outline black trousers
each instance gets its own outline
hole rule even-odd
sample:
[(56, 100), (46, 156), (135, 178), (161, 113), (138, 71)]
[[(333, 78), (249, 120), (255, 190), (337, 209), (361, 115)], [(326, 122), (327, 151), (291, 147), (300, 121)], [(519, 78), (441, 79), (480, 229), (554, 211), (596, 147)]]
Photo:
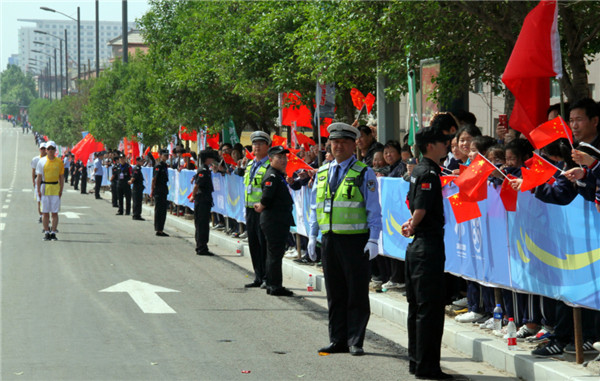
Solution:
[[(87, 192), (87, 173), (84, 177), (84, 175), (81, 175), (81, 182), (80, 186), (81, 190), (81, 194), (86, 194)], [(84, 171), (86, 170), (85, 168)]]
[(155, 231), (159, 232), (163, 231), (166, 219), (167, 210), (168, 206), (167, 195), (166, 193), (162, 194), (154, 194), (155, 205), (155, 209), (154, 220)]
[(103, 176), (101, 175), (95, 175), (95, 196), (96, 198), (100, 198), (100, 192), (102, 181)]
[(75, 176), (76, 178), (73, 165), (70, 169), (71, 175), (71, 179), (70, 183), (72, 187), (74, 184)]
[(135, 218), (141, 217), (142, 210), (143, 194), (143, 187), (134, 185), (132, 191), (133, 216)]
[(74, 189), (77, 190), (78, 190), (80, 177), (80, 174), (77, 172), (76, 171), (72, 177), (72, 181), (73, 179), (74, 183), (71, 183), (74, 185)]
[(64, 183), (68, 183), (69, 175), (69, 169), (71, 168), (65, 168), (64, 173)]
[(268, 215), (265, 223), (261, 224), (261, 228), (264, 233), (266, 241), (267, 252), (266, 255), (266, 280), (267, 288), (274, 290), (282, 288), (282, 260), (287, 247), (287, 239), (289, 232), (289, 225), (281, 222), (281, 218), (279, 218), (275, 215)]
[(407, 298), (409, 305), (407, 324), (409, 342), (408, 347), (410, 364), (415, 367), (415, 375), (425, 375), (441, 371), (440, 364), (440, 356), (444, 322), (444, 304), (445, 294), (443, 290), (444, 281), (445, 246), (444, 248), (443, 233), (438, 235), (417, 236), (406, 250), (405, 274)]
[(112, 182), (111, 180), (111, 192), (112, 206), (114, 207), (118, 207), (118, 196), (117, 181), (113, 180)]
[(254, 281), (259, 282), (266, 281), (266, 240), (263, 232), (260, 226), (260, 214), (256, 212), (253, 208), (246, 208), (246, 215), (247, 235), (250, 253), (255, 275)]
[[(558, 341), (565, 345), (574, 342), (573, 308), (560, 301), (556, 301), (556, 317), (555, 336)], [(582, 336), (584, 341), (589, 340), (594, 342), (599, 339), (597, 330), (600, 329), (595, 326), (596, 317), (600, 312), (584, 308), (581, 308), (581, 316)]]
[(131, 213), (131, 188), (129, 184), (125, 181), (119, 181), (117, 185), (118, 201), (118, 213), (123, 213), (123, 201), (124, 197), (126, 206), (125, 210), (125, 214), (128, 215)]
[(200, 200), (196, 199), (194, 203), (194, 217), (195, 231), (196, 253), (200, 254), (204, 254), (209, 251), (208, 247), (210, 224), (211, 217), (210, 217), (212, 205), (212, 200)]
[(328, 233), (322, 236), (322, 262), (326, 288), (329, 313), (329, 334), (331, 342), (363, 347), (366, 328), (370, 315), (369, 292), (370, 270), (369, 255), (363, 251), (368, 239), (368, 234), (340, 234)]

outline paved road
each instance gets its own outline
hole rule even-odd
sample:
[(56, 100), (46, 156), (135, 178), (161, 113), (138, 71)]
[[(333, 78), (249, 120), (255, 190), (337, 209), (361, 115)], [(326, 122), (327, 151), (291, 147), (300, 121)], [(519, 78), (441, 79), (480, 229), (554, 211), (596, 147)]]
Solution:
[[(364, 346), (369, 355), (359, 358), (343, 355), (318, 356), (315, 349), (327, 343), (327, 312), (301, 298), (280, 298), (268, 296), (259, 290), (246, 290), (241, 286), (248, 281), (247, 272), (219, 257), (196, 257), (190, 242), (180, 237), (162, 238), (154, 236), (151, 221), (138, 222), (116, 214), (108, 200), (94, 200), (93, 195), (82, 195), (67, 186), (62, 201), (58, 242), (44, 242), (37, 219), (30, 180), (30, 161), (37, 151), (31, 135), (25, 135), (1, 121), (0, 132), (1, 161), (0, 169), (1, 330), (1, 379), (7, 380), (224, 380), (371, 379), (375, 380), (410, 379), (404, 350), (388, 341), (371, 337)], [(99, 292), (130, 279), (176, 291), (154, 293), (141, 286), (141, 294), (134, 294), (137, 304), (129, 293)], [(145, 313), (141, 308), (150, 309), (171, 313)], [(221, 252), (224, 256), (235, 254)]]

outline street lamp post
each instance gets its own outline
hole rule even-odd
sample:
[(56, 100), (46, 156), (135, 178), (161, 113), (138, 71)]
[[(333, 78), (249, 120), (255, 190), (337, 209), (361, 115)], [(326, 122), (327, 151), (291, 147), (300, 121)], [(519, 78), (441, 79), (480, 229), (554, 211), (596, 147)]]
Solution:
[(100, 34), (99, 27), (99, 0), (95, 0), (95, 16), (96, 16), (95, 20), (96, 38), (95, 43), (96, 41), (96, 78), (99, 78), (99, 73), (100, 71), (99, 67), (100, 63), (99, 62), (100, 59), (99, 54), (99, 32)]
[[(55, 99), (57, 99), (58, 83), (56, 76), (57, 78), (57, 69), (56, 52), (56, 48), (54, 48), (55, 77)], [(51, 61), (52, 55), (46, 53), (39, 50), (31, 50), (32, 52), (41, 54), (45, 55), (49, 57), (49, 71), (51, 74)]]
[[(40, 45), (44, 45), (54, 49), (55, 67), (55, 72), (56, 92), (62, 85), (62, 79), (59, 81), (57, 73), (56, 74), (57, 69), (56, 54), (56, 50), (57, 50), (55, 46), (39, 41), (34, 41), (34, 44)], [(62, 66), (63, 68), (62, 61), (62, 42), (61, 40), (60, 51), (60, 56), (59, 54), (60, 60), (60, 74), (62, 78)], [(41, 32), (39, 31), (34, 31), (37, 32)], [(48, 33), (44, 33), (42, 34), (46, 34)], [(47, 34), (51, 36), (53, 35)], [(62, 95), (62, 91), (61, 89), (61, 93)]]
[[(68, 94), (68, 87), (66, 78), (68, 75), (68, 63), (67, 40), (67, 31), (66, 29), (64, 30), (65, 38), (63, 39), (50, 33), (38, 30), (34, 30), (34, 34), (35, 33), (46, 35), (57, 39), (60, 40), (60, 66), (61, 78), (62, 76), (62, 70), (63, 66), (62, 57), (62, 44), (64, 40), (65, 46), (65, 88)], [(34, 41), (35, 44), (38, 41)], [(62, 85), (62, 79), (61, 81), (61, 87)], [(62, 95), (62, 90), (61, 93)]]
[(76, 21), (77, 25), (77, 57), (78, 75), (78, 79), (81, 79), (81, 51), (80, 47), (81, 43), (80, 34), (80, 7), (77, 7), (77, 19), (74, 18), (66, 14), (47, 7), (40, 7), (40, 9), (51, 12), (60, 14), (74, 21)]

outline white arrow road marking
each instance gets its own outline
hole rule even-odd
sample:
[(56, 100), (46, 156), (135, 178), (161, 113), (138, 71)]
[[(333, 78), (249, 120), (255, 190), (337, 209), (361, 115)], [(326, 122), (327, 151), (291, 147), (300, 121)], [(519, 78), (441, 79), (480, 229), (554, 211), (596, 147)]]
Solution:
[(22, 192), (32, 192), (32, 189), (26, 188), (27, 189), (22, 189)]
[(85, 209), (92, 208), (89, 206), (61, 206), (61, 208), (68, 209)]
[(4, 209), (6, 209), (10, 206), (6, 205), (3, 205), (2, 208)]
[(80, 219), (80, 217), (78, 216), (82, 215), (81, 213), (73, 212), (62, 212), (58, 214), (60, 215), (64, 215), (66, 218), (73, 219)]
[(147, 283), (130, 279), (99, 291), (100, 292), (127, 292), (133, 300), (144, 313), (160, 314), (177, 313), (170, 306), (159, 297), (156, 293), (161, 292), (179, 292), (179, 291), (154, 285)]
[(5, 218), (7, 215), (7, 213), (0, 213), (0, 218)]
[(5, 228), (5, 224), (4, 223), (0, 223), (0, 231), (3, 231)]
[(71, 193), (81, 193), (77, 190), (68, 189), (67, 191), (66, 189), (66, 192)]

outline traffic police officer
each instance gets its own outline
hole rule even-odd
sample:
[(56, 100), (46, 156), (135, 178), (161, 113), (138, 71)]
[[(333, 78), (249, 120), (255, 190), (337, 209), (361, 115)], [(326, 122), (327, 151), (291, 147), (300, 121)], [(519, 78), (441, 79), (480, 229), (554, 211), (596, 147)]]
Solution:
[(409, 304), (408, 320), (409, 356), (409, 371), (418, 378), (433, 379), (445, 379), (453, 377), (441, 371), (440, 364), (440, 354), (444, 320), (444, 279), (445, 248), (444, 243), (444, 221), (443, 202), (440, 178), (441, 171), (439, 163), (447, 154), (448, 141), (451, 137), (432, 127), (425, 127), (416, 133), (416, 142), (424, 158), (414, 169), (411, 175), (409, 192), (407, 197), (412, 218), (402, 225), (402, 234), (406, 237), (415, 236), (406, 251), (406, 264), (405, 268), (407, 300)]
[(110, 180), (111, 182), (111, 196), (112, 206), (118, 208), (118, 190), (117, 185), (118, 179), (119, 163), (118, 158), (121, 152), (118, 151), (114, 151), (112, 157), (113, 164), (112, 169), (112, 175)]
[(254, 205), (255, 212), (260, 213), (260, 225), (266, 239), (267, 252), (266, 263), (266, 274), (267, 294), (275, 296), (292, 296), (293, 292), (282, 286), (282, 259), (286, 249), (290, 226), (295, 225), (292, 213), (293, 207), (293, 201), (287, 185), (285, 172), (287, 164), (287, 155), (290, 151), (280, 146), (273, 146), (268, 151), (270, 165), (265, 173), (261, 186), (262, 194), (260, 201)]
[(196, 254), (210, 256), (215, 255), (208, 250), (210, 214), (213, 203), (212, 193), (214, 190), (211, 175), (210, 165), (219, 158), (216, 151), (204, 150), (200, 152), (200, 164), (198, 169), (192, 180), (194, 186), (192, 193), (194, 196), (194, 222), (195, 226)]
[(132, 177), (128, 183), (133, 185), (132, 194), (133, 213), (132, 218), (134, 220), (142, 221), (146, 220), (141, 216), (142, 211), (143, 189), (145, 188), (144, 184), (144, 180), (142, 170), (141, 163), (143, 159), (139, 156), (136, 160), (136, 164), (133, 168)]
[[(242, 166), (236, 170), (236, 174), (244, 177), (245, 193), (246, 219), (247, 235), (252, 262), (255, 274), (255, 278), (253, 282), (245, 285), (245, 287), (257, 287), (266, 288), (266, 240), (260, 226), (260, 214), (254, 210), (254, 204), (260, 201), (262, 191), (261, 184), (269, 164), (268, 151), (271, 141), (269, 134), (262, 131), (256, 131), (251, 134), (251, 140), (253, 149), (254, 159), (249, 162), (244, 157)], [(247, 161), (247, 168), (245, 164)]]
[(123, 215), (123, 198), (125, 198), (126, 207), (125, 210), (125, 215), (130, 215), (131, 209), (131, 187), (129, 183), (132, 175), (132, 168), (126, 160), (126, 157), (122, 152), (119, 156), (119, 163), (117, 175), (118, 210), (117, 215)]
[(163, 231), (166, 219), (168, 203), (167, 199), (168, 193), (168, 167), (166, 163), (169, 155), (169, 151), (165, 149), (160, 151), (160, 162), (154, 167), (151, 191), (150, 197), (154, 197), (155, 203), (154, 224), (157, 237), (158, 236), (168, 237), (169, 235)]
[(353, 355), (364, 355), (363, 345), (366, 328), (370, 316), (369, 293), (369, 260), (375, 258), (379, 252), (377, 242), (381, 229), (381, 212), (375, 174), (373, 170), (357, 160), (354, 154), (359, 133), (357, 129), (345, 123), (333, 123), (328, 128), (334, 161), (319, 168), (312, 191), (311, 215), (309, 220), (310, 232), (308, 252), (311, 259), (316, 260), (316, 242), (318, 231), (322, 232), (322, 260), (329, 310), (329, 328), (330, 344), (318, 351), (328, 353), (349, 352)]
[(100, 190), (102, 185), (103, 171), (103, 163), (104, 152), (99, 152), (98, 154), (97, 152), (97, 157), (94, 162), (94, 168), (95, 190), (95, 198), (97, 199), (101, 199), (100, 194)]

